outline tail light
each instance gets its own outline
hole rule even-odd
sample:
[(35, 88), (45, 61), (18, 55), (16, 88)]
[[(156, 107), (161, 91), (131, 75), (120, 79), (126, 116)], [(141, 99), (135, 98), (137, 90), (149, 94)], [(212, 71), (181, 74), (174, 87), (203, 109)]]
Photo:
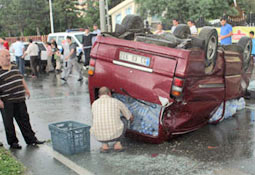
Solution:
[(94, 75), (95, 68), (96, 60), (91, 58), (90, 60), (90, 64), (88, 69), (88, 73), (90, 76)]
[(171, 95), (175, 97), (181, 97), (184, 85), (184, 79), (179, 78), (175, 77), (173, 81), (173, 82), (172, 88)]

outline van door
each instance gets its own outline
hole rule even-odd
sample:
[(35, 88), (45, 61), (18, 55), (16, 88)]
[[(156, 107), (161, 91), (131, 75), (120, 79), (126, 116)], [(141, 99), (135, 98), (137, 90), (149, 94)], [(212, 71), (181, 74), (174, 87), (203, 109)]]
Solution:
[(43, 61), (47, 61), (47, 56), (48, 58), (47, 54), (47, 50), (43, 43), (38, 43), (38, 46), (41, 52), (41, 60)]

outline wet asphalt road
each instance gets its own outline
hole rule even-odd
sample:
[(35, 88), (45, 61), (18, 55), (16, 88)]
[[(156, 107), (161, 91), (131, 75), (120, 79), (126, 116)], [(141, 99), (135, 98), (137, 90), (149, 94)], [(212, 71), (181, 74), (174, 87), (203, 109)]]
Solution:
[[(136, 175), (151, 174), (186, 175), (190, 174), (199, 175), (255, 175), (255, 122), (252, 122), (250, 114), (253, 107), (255, 111), (255, 100), (248, 100), (246, 109), (238, 112), (235, 116), (217, 125), (208, 125), (194, 132), (180, 136), (168, 142), (158, 145), (148, 144), (137, 142), (129, 138), (125, 139), (124, 144), (126, 151), (121, 153), (110, 152), (109, 154), (100, 154), (99, 151), (100, 144), (91, 137), (91, 152), (87, 153), (83, 153), (66, 157), (78, 166), (95, 174), (117, 174), (131, 174)], [(51, 74), (48, 76), (44, 75), (36, 80), (26, 79), (31, 92), (31, 97), (27, 102), (28, 108), (30, 115), (32, 126), (35, 131), (38, 138), (44, 140), (50, 140), (50, 133), (48, 129), (48, 124), (55, 122), (70, 120), (91, 124), (91, 115), (88, 90), (85, 81), (82, 83), (77, 82), (77, 76), (71, 76), (67, 83), (63, 83), (59, 78), (59, 75)], [(23, 150), (12, 151), (17, 158), (27, 166), (30, 174), (39, 175), (51, 174), (54, 175), (66, 175), (87, 174), (76, 171), (78, 167), (69, 168), (61, 163), (45, 148), (51, 147), (51, 143), (47, 143), (44, 147), (35, 148), (26, 146), (20, 133), (17, 128), (17, 134), (23, 147)], [(0, 119), (0, 138), (5, 144), (6, 149), (7, 147), (2, 122)]]

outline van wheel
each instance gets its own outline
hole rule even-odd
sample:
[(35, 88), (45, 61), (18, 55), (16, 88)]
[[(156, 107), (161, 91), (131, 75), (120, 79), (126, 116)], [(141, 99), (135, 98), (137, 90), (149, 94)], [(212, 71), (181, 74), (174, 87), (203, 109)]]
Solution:
[(240, 46), (243, 50), (243, 70), (246, 71), (248, 70), (251, 59), (252, 43), (252, 42), (251, 38), (247, 37), (242, 37), (239, 41), (237, 45)]
[(117, 35), (118, 36), (119, 36), (126, 32), (126, 30), (124, 26), (119, 24), (116, 24), (115, 28), (115, 32)]
[(189, 38), (187, 37), (192, 34), (191, 33), (189, 26), (185, 24), (179, 24), (176, 28), (173, 33), (177, 38), (184, 39)]
[(134, 15), (127, 15), (123, 20), (121, 24), (127, 31), (131, 29), (142, 29), (144, 28), (144, 24), (142, 18), (140, 16)]
[(211, 27), (203, 27), (199, 34), (199, 38), (203, 39), (205, 41), (205, 45), (204, 49), (205, 53), (205, 66), (208, 67), (212, 65), (214, 66), (216, 62), (217, 57), (218, 41), (218, 37), (217, 30), (215, 28)]

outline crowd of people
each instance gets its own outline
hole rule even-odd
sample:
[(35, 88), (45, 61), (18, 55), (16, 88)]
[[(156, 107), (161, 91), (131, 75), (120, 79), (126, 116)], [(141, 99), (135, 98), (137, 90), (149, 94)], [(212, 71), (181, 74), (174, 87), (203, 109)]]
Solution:
[[(232, 44), (232, 38), (233, 32), (232, 27), (231, 25), (227, 23), (227, 19), (223, 17), (223, 18), (220, 19), (221, 26), (220, 35), (219, 37), (221, 42), (221, 45), (228, 45)], [(194, 36), (198, 35), (198, 30), (194, 22), (195, 21), (189, 20), (187, 22), (188, 27), (189, 25), (191, 35)], [(157, 26), (157, 30), (156, 30), (155, 34), (160, 35), (164, 34), (166, 32), (163, 30), (163, 26), (162, 24), (158, 24)], [(179, 20), (178, 19), (174, 19), (173, 18), (172, 23), (171, 33), (175, 33), (174, 32), (176, 28), (179, 24)]]
[[(30, 123), (28, 111), (27, 113), (26, 98), (30, 98), (30, 93), (28, 88), (24, 79), (25, 71), (25, 57), (29, 56), (32, 73), (31, 78), (38, 78), (40, 70), (40, 49), (37, 43), (30, 39), (26, 50), (24, 44), (19, 37), (16, 42), (12, 44), (11, 49), (8, 43), (4, 38), (0, 37), (0, 108), (5, 129), (7, 141), (11, 149), (20, 149), (22, 148), (16, 136), (13, 120), (15, 119), (19, 127), (27, 145), (32, 145), (43, 144), (44, 142), (37, 139)], [(67, 36), (65, 41), (64, 39), (60, 50), (55, 40), (46, 43), (47, 55), (47, 61), (46, 72), (50, 73), (51, 72), (62, 73), (61, 79), (66, 82), (73, 68), (79, 73), (79, 77), (78, 81), (83, 81), (82, 68), (79, 64), (76, 53), (76, 44), (72, 42), (71, 36)], [(92, 45), (95, 41), (97, 36), (100, 32), (96, 24), (94, 27), (94, 32), (90, 34), (89, 28), (85, 29), (82, 41), (84, 49), (85, 59), (84, 66), (88, 67), (90, 56), (90, 52)], [(15, 57), (16, 64), (12, 64), (10, 58), (10, 53), (9, 48), (12, 51)], [(63, 59), (63, 67), (61, 64), (61, 56)], [(0, 142), (0, 146), (4, 145)]]

